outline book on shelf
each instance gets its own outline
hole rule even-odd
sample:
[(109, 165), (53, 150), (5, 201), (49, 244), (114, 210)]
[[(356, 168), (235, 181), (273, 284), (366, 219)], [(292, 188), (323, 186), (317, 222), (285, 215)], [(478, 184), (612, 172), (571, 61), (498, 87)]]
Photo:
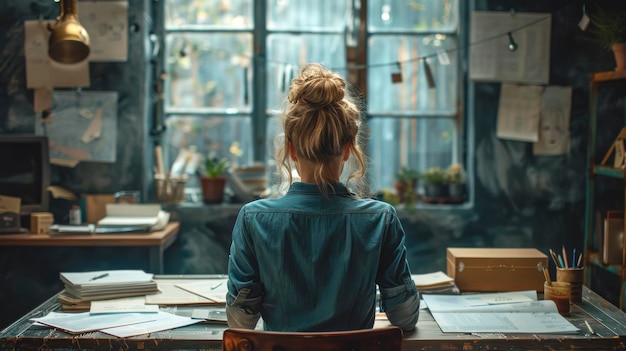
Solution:
[(85, 301), (110, 299), (115, 298), (153, 294), (159, 292), (157, 283), (153, 279), (153, 274), (147, 273), (141, 270), (110, 270), (106, 271), (72, 272), (64, 272), (60, 273), (60, 278), (64, 285), (64, 291), (61, 295), (68, 295), (78, 300)]

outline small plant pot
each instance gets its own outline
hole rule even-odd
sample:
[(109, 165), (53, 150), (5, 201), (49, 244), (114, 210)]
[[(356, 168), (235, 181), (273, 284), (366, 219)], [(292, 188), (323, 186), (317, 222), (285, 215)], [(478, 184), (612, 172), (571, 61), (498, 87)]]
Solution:
[(457, 199), (461, 199), (465, 197), (466, 189), (466, 185), (463, 183), (450, 183), (448, 188), (449, 196), (449, 197)]
[(217, 204), (223, 202), (224, 191), (226, 183), (227, 178), (224, 176), (220, 176), (216, 177), (201, 177), (201, 183), (203, 198), (203, 202), (207, 204)]
[(440, 183), (431, 183), (429, 184), (425, 184), (424, 187), (424, 192), (425, 197), (430, 198), (444, 198), (449, 196), (449, 193), (448, 184)]
[(394, 189), (395, 187), (397, 197), (399, 202), (402, 203), (404, 202), (404, 198), (406, 190), (406, 184), (403, 182), (394, 182)]

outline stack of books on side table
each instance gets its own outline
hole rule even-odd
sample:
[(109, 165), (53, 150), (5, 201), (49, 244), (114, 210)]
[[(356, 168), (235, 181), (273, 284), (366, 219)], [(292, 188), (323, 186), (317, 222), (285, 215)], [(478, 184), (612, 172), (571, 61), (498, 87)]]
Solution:
[(422, 274), (411, 274), (412, 278), (419, 292), (423, 294), (459, 294), (460, 291), (456, 284), (454, 279), (441, 271)]
[(145, 272), (141, 270), (110, 270), (106, 271), (72, 272), (64, 272), (60, 273), (60, 278), (64, 285), (64, 291), (58, 296), (58, 300), (64, 309), (81, 309), (89, 306), (90, 301), (99, 300), (105, 300), (124, 297), (139, 296), (158, 293), (159, 291), (156, 281), (153, 280), (153, 274)]

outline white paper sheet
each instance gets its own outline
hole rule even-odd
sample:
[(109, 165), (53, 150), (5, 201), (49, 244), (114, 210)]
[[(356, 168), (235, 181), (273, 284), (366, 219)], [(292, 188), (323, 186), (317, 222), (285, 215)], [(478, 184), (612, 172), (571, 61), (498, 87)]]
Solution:
[(115, 299), (90, 301), (90, 314), (109, 313), (126, 313), (130, 312), (143, 313), (159, 313), (159, 305), (146, 305), (145, 300), (145, 296), (138, 296), (134, 297), (131, 297)]
[(78, 10), (79, 20), (88, 33), (90, 40), (90, 51), (89, 61), (95, 62), (102, 61), (127, 61), (128, 57), (128, 1), (78, 1)]
[[(423, 295), (423, 299), (427, 303), (429, 310), (443, 332), (464, 332), (468, 333), (481, 332), (541, 333), (574, 333), (580, 330), (560, 315), (553, 301), (549, 300), (537, 300), (537, 293), (533, 290), (526, 291), (463, 295)], [(530, 302), (514, 302), (517, 301), (526, 301), (530, 299)], [(513, 301), (510, 303), (502, 303), (507, 301)]]
[(39, 20), (28, 20), (24, 22), (25, 35), (24, 47), (26, 66), (26, 78), (27, 88), (56, 87), (87, 87), (90, 85), (89, 68), (89, 64), (88, 60), (75, 64), (63, 64), (57, 63), (51, 60), (48, 55), (48, 40), (50, 33), (47, 27), (49, 23), (54, 25), (55, 21)]
[(123, 338), (133, 336), (146, 334), (154, 332), (172, 329), (197, 323), (202, 320), (180, 316), (162, 311), (154, 315), (155, 315), (157, 319), (143, 323), (129, 325), (121, 327), (108, 328), (100, 330), (101, 332)]
[(533, 144), (533, 154), (538, 155), (565, 155), (569, 153), (570, 145), (570, 133), (569, 129), (570, 125), (572, 88), (564, 86), (546, 86), (542, 96), (541, 113), (539, 131), (539, 141)]
[[(470, 79), (477, 81), (496, 81), (541, 84), (547, 84), (549, 80), (551, 18), (550, 13), (519, 13), (484, 11), (474, 11), (471, 17), (470, 62)], [(508, 50), (509, 40), (509, 31), (518, 48), (514, 51)]]
[(541, 113), (541, 107), (542, 95), (544, 88), (540, 86), (531, 86), (508, 84), (503, 84), (501, 88), (498, 111), (496, 136), (500, 138), (520, 141), (535, 142), (539, 141), (539, 121)]
[[(102, 91), (53, 91), (54, 104), (50, 118), (38, 121), (35, 125), (35, 134), (48, 136), (50, 143), (50, 155), (51, 161), (63, 160), (80, 161), (115, 162), (117, 154), (116, 150), (117, 144), (117, 107), (118, 93), (113, 91), (108, 92)], [(94, 130), (94, 124), (98, 120), (97, 127)]]
[(226, 303), (226, 295), (228, 291), (227, 284), (227, 279), (212, 279), (210, 280), (204, 280), (196, 282), (183, 283), (176, 285), (180, 288), (219, 303)]
[(131, 313), (109, 314), (101, 314), (93, 315), (88, 312), (78, 313), (60, 313), (51, 313), (44, 317), (34, 319), (35, 321), (48, 326), (64, 330), (70, 333), (81, 333), (100, 330), (105, 328), (109, 328), (123, 326), (127, 327), (132, 324), (147, 322), (156, 319), (158, 314), (152, 313)]

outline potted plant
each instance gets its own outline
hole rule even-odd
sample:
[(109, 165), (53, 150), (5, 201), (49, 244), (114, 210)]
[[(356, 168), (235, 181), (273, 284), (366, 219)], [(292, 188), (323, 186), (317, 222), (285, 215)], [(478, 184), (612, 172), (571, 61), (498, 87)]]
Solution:
[(448, 197), (448, 184), (447, 175), (445, 170), (439, 167), (431, 167), (424, 172), (420, 176), (424, 183), (424, 193), (425, 197), (430, 198), (443, 198)]
[(203, 202), (209, 204), (222, 203), (227, 178), (226, 175), (229, 165), (228, 159), (224, 158), (212, 158), (208, 157), (205, 161), (203, 173), (200, 179), (201, 183), (203, 198)]
[(466, 185), (466, 177), (464, 169), (462, 165), (458, 164), (451, 164), (446, 170), (446, 175), (448, 182), (448, 187), (449, 197), (457, 199), (461, 199), (465, 197)]
[(411, 201), (419, 178), (419, 173), (415, 170), (411, 169), (407, 167), (402, 167), (396, 175), (396, 179), (394, 185), (398, 198), (398, 203), (403, 203)]
[(605, 49), (613, 52), (616, 63), (615, 71), (621, 71), (626, 69), (626, 5), (619, 3), (599, 3), (595, 2), (590, 6), (588, 14), (590, 21), (589, 32), (599, 46)]

